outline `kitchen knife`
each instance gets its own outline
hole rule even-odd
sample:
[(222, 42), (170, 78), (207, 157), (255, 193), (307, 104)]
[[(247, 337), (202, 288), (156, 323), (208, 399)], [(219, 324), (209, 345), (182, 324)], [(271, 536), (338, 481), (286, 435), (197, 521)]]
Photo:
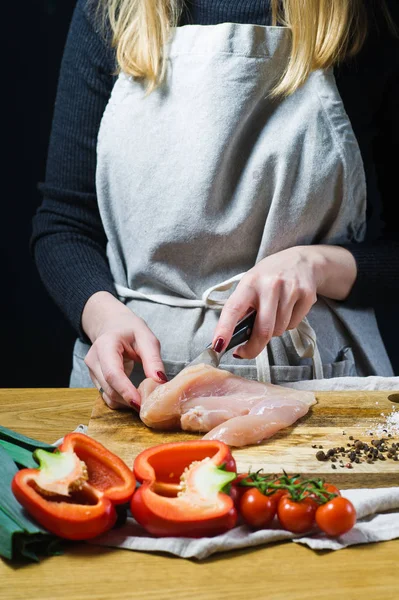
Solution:
[(244, 343), (250, 338), (256, 317), (256, 311), (252, 311), (237, 323), (230, 341), (226, 348), (219, 353), (212, 349), (212, 344), (209, 344), (203, 352), (186, 366), (190, 366), (203, 363), (217, 368), (223, 355), (228, 351)]

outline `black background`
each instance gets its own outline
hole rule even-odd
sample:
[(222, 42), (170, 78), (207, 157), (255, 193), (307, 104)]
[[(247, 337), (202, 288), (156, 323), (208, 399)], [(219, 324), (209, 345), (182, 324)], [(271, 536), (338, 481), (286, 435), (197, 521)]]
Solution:
[[(44, 176), (45, 162), (60, 62), (75, 0), (25, 0), (21, 2), (7, 2), (2, 10), (6, 47), (3, 57), (3, 83), (2, 90), (4, 129), (4, 148), (6, 155), (3, 183), (0, 257), (1, 264), (0, 295), (1, 322), (0, 332), (2, 344), (0, 376), (0, 387), (68, 387), (72, 348), (75, 336), (71, 327), (45, 291), (29, 252), (29, 242), (32, 218), (41, 200), (36, 185)], [(399, 355), (392, 325), (392, 318), (396, 319), (395, 313), (384, 311), (378, 315), (380, 326), (397, 374), (399, 374)]]
[(5, 124), (4, 147), (7, 151), (3, 178), (2, 213), (0, 257), (1, 265), (0, 293), (1, 322), (0, 332), (2, 344), (0, 379), (0, 387), (68, 387), (72, 348), (75, 335), (71, 327), (47, 293), (39, 277), (29, 251), (32, 218), (41, 200), (36, 184), (43, 180), (46, 156), (60, 63), (75, 0), (25, 0), (18, 2), (11, 0), (2, 9), (3, 32), (6, 38), (6, 48), (3, 57), (2, 113)]

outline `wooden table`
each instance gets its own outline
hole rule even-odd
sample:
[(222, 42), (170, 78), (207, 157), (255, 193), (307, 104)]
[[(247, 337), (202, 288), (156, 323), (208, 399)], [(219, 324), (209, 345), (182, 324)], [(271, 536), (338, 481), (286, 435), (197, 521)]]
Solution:
[[(121, 600), (157, 600), (218, 599), (241, 600), (253, 598), (279, 600), (322, 600), (342, 598), (353, 600), (376, 597), (386, 600), (396, 600), (399, 596), (399, 539), (389, 542), (354, 547), (334, 552), (315, 552), (306, 547), (288, 542), (216, 555), (200, 562), (158, 554), (149, 554), (77, 544), (69, 549), (66, 555), (45, 559), (40, 564), (12, 565), (6, 561), (0, 561), (0, 600)], [(96, 390), (32, 389), (2, 389), (0, 393), (0, 424), (36, 439), (52, 442), (72, 430), (80, 423), (88, 423)]]

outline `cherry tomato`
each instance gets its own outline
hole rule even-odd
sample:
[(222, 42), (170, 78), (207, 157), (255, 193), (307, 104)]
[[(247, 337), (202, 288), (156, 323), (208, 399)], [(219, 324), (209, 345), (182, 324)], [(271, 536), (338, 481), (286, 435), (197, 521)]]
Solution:
[(356, 511), (353, 505), (348, 499), (341, 497), (337, 497), (320, 506), (317, 510), (315, 517), (318, 527), (327, 534), (333, 536), (339, 536), (349, 531), (356, 524)]
[(323, 487), (327, 492), (337, 494), (337, 496), (341, 496), (341, 494), (338, 488), (332, 484), (328, 483), (324, 483)]
[[(289, 494), (288, 490), (284, 489), (277, 489), (271, 494), (270, 495), (271, 500), (275, 503), (276, 511), (277, 511), (278, 504), (281, 498), (284, 496)], [(276, 485), (281, 485), (281, 480), (277, 480), (273, 482)], [(293, 482), (296, 483), (297, 480)], [(269, 489), (268, 492), (270, 491)]]
[[(321, 492), (326, 491), (330, 493), (336, 494), (337, 496), (341, 496), (340, 491), (332, 484), (328, 483), (324, 483)], [(315, 509), (317, 510), (317, 508), (321, 505), (317, 495), (310, 492), (310, 493), (306, 494), (307, 497), (314, 502)], [(324, 500), (328, 500), (327, 496)]]
[(275, 503), (270, 498), (270, 497), (263, 494), (256, 488), (247, 489), (240, 500), (239, 511), (244, 521), (252, 527), (257, 528), (264, 527), (271, 523), (275, 515), (276, 511)]
[(320, 505), (320, 504), (318, 501), (316, 496), (312, 494), (310, 494), (307, 496), (306, 497), (308, 501), (313, 507), (315, 511), (317, 510)]
[(277, 512), (278, 505), (281, 498), (287, 495), (288, 495), (288, 491), (283, 489), (279, 489), (269, 496), (275, 507), (275, 511)]
[(303, 533), (310, 530), (314, 524), (314, 520), (316, 511), (316, 502), (310, 498), (305, 498), (299, 502), (294, 501), (287, 496), (283, 496), (280, 500), (277, 509), (278, 518), (282, 526), (287, 530), (296, 533)]
[(254, 489), (246, 486), (240, 486), (238, 485), (241, 480), (248, 477), (248, 473), (240, 473), (231, 483), (230, 493), (229, 494), (233, 501), (235, 507), (238, 511), (239, 507), (240, 501), (245, 492), (250, 489)]

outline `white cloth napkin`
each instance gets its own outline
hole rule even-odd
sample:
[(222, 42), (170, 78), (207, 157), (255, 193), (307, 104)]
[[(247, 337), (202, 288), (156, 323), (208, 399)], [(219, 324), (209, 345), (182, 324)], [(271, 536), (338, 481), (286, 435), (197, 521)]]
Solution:
[(278, 528), (278, 521), (271, 528), (254, 531), (244, 525), (240, 525), (226, 533), (212, 538), (181, 538), (171, 537), (157, 538), (148, 534), (132, 517), (128, 517), (126, 524), (90, 541), (91, 544), (150, 552), (164, 552), (184, 558), (204, 559), (213, 554), (231, 550), (268, 544), (277, 541), (289, 540), (306, 545), (315, 550), (338, 550), (348, 546), (389, 540), (399, 538), (399, 487), (343, 490), (341, 495), (351, 500), (357, 511), (358, 521), (352, 530), (338, 538), (331, 538), (317, 530), (305, 536), (296, 535)]
[(327, 379), (321, 379), (307, 380), (290, 383), (284, 383), (283, 386), (300, 390), (321, 391), (331, 391), (362, 390), (366, 391), (381, 390), (395, 390), (399, 392), (399, 377), (392, 377), (371, 376), (367, 377), (339, 377)]

